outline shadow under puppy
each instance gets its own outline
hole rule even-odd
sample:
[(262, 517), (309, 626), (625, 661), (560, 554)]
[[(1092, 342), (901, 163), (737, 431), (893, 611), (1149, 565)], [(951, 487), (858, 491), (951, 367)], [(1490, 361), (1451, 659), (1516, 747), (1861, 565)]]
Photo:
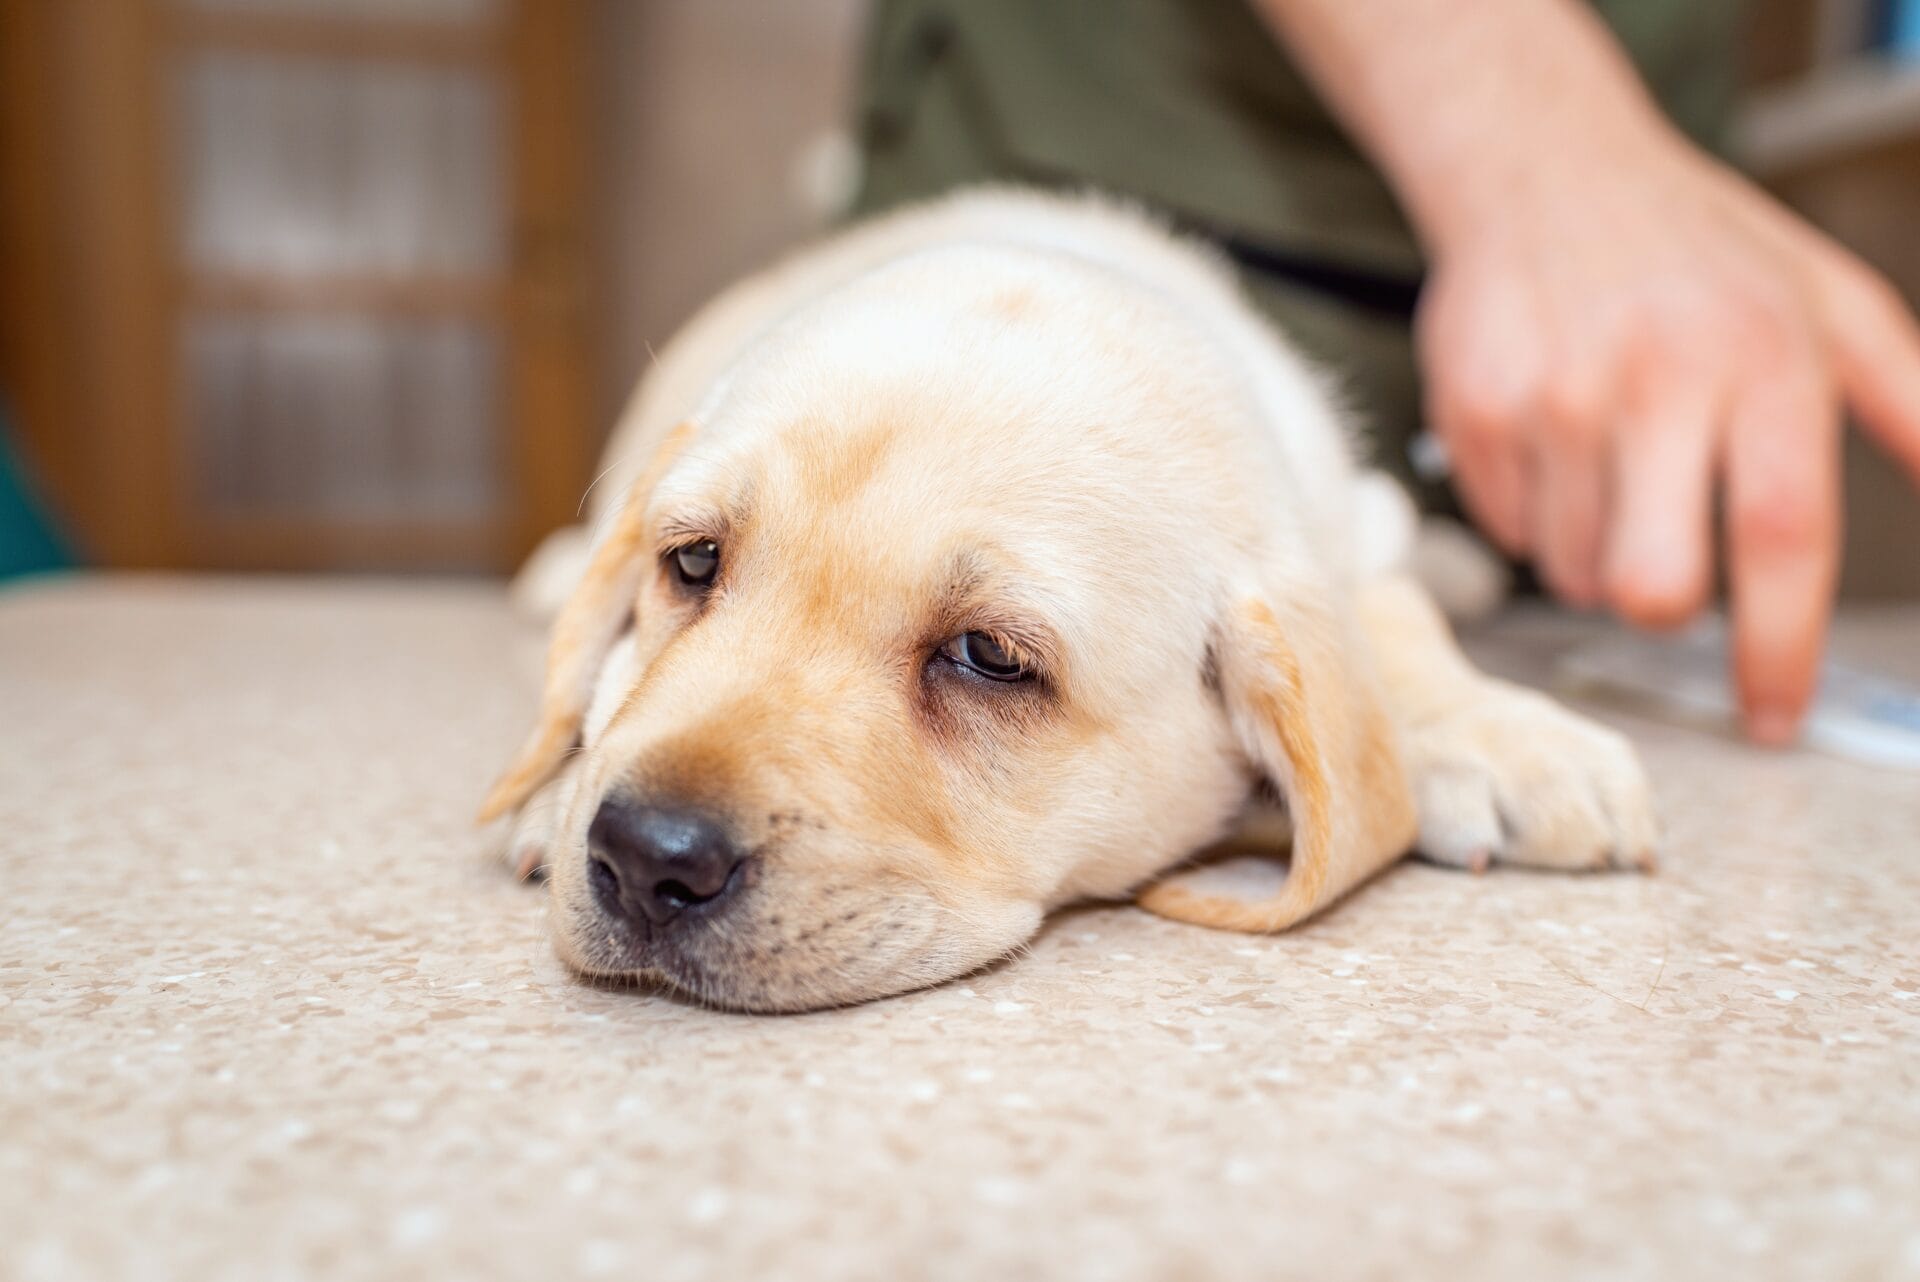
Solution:
[[(957, 976), (1017, 948), (1054, 905), (1124, 895), (1178, 920), (1249, 931), (1278, 931), (1323, 907), (1409, 850), (1472, 868), (1497, 860), (1572, 869), (1649, 864), (1655, 832), (1644, 775), (1623, 738), (1468, 666), (1425, 592), (1401, 571), (1414, 531), (1408, 503), (1383, 477), (1359, 474), (1329, 392), (1242, 300), (1224, 268), (1133, 212), (1097, 201), (988, 189), (943, 200), (848, 232), (724, 293), (679, 335), (641, 385), (613, 440), (593, 536), (565, 534), (523, 575), (523, 590), (557, 607), (539, 725), (485, 803), (484, 818), (513, 815), (507, 854), (522, 873), (548, 867), (559, 955), (586, 975), (648, 975), (724, 1007), (787, 1011), (868, 999)], [(1278, 794), (1294, 831), (1288, 875), (1272, 893), (1234, 894), (1176, 867), (1241, 824), (1255, 793)]]

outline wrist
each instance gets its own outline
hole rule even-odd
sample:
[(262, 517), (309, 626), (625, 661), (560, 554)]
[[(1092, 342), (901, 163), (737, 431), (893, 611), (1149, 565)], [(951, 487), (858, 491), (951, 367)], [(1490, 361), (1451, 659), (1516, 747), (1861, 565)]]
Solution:
[(1380, 161), (1428, 253), (1435, 257), (1517, 212), (1547, 205), (1576, 208), (1624, 180), (1650, 191), (1650, 173), (1683, 163), (1690, 150), (1653, 107), (1622, 103), (1618, 109), (1591, 119), (1553, 108), (1499, 124), (1468, 117), (1432, 122), (1394, 158), (1382, 153)]

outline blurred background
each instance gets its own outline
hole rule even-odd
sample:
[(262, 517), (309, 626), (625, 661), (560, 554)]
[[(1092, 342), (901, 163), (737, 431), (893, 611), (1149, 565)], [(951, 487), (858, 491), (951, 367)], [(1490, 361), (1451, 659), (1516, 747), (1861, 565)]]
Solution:
[[(508, 571), (545, 531), (571, 520), (617, 409), (655, 348), (715, 289), (831, 221), (850, 192), (858, 126), (851, 107), (866, 14), (864, 0), (0, 0), (0, 563), (339, 571)], [(1920, 5), (1900, 0), (1762, 0), (1750, 6), (1738, 151), (1743, 163), (1786, 199), (1920, 295)], [(1849, 464), (1855, 546), (1846, 584), (1854, 595), (1920, 594), (1920, 500), (1858, 448)]]

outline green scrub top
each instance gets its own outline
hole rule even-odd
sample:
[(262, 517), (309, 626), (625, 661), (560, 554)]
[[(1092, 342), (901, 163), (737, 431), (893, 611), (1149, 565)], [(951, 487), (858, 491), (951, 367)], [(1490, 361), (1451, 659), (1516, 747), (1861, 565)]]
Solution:
[[(1125, 193), (1220, 245), (1238, 265), (1249, 295), (1301, 348), (1341, 376), (1380, 464), (1413, 482), (1405, 451), (1421, 424), (1409, 321), (1423, 267), (1419, 247), (1388, 186), (1326, 109), (1245, 0), (878, 0), (871, 25), (858, 122), (865, 166), (854, 213), (861, 216), (977, 181), (1004, 181)], [(1594, 0), (1656, 96), (1678, 125), (1710, 148), (1720, 145), (1734, 86), (1734, 53), (1743, 0)], [(1427, 487), (1420, 496), (1429, 507), (1448, 507), (1444, 493)]]

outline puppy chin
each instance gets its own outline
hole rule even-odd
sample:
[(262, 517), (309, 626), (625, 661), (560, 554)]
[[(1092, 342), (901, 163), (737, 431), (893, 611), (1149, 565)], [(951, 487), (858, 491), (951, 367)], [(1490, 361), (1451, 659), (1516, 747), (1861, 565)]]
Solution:
[(982, 968), (1013, 950), (1031, 936), (1043, 916), (1038, 905), (1014, 904), (992, 911), (956, 915), (926, 899), (889, 897), (856, 907), (830, 895), (832, 912), (797, 914), (790, 903), (770, 912), (735, 912), (724, 924), (693, 932), (664, 931), (647, 937), (588, 903), (570, 902), (556, 895), (553, 916), (555, 949), (562, 963), (582, 978), (660, 988), (681, 998), (720, 1009), (756, 1013), (792, 1013), (852, 1005), (942, 983)]

